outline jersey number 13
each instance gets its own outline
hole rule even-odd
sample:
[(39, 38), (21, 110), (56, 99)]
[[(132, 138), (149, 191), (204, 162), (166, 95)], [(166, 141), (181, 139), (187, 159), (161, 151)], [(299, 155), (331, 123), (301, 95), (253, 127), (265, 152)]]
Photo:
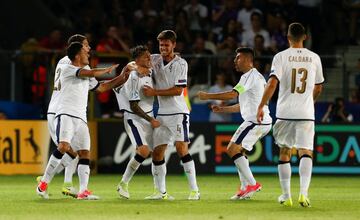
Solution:
[[(306, 81), (308, 73), (307, 69), (303, 68), (295, 69), (294, 67), (292, 70), (291, 88), (291, 93), (296, 93), (294, 92), (301, 94), (305, 92), (306, 88)], [(300, 82), (296, 82), (296, 75), (299, 74), (301, 75)]]

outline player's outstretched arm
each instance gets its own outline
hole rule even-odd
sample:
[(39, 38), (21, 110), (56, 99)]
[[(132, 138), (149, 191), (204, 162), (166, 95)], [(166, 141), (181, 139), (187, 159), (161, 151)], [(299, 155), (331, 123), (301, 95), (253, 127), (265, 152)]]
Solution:
[(85, 69), (81, 69), (78, 74), (79, 77), (98, 77), (111, 72), (119, 66), (119, 64), (118, 64), (105, 68), (97, 68), (89, 70)]
[(181, 95), (183, 91), (183, 87), (177, 86), (175, 86), (171, 88), (167, 89), (157, 90), (153, 88), (148, 86), (144, 86), (143, 88), (143, 92), (145, 96), (179, 96)]
[(217, 100), (230, 100), (238, 96), (238, 93), (236, 91), (232, 90), (232, 91), (223, 92), (219, 93), (208, 93), (203, 91), (199, 91), (197, 94), (200, 100), (210, 100), (208, 99)]
[(230, 106), (226, 106), (212, 105), (211, 108), (213, 112), (218, 113), (235, 113), (240, 111), (240, 104), (238, 103)]
[(160, 122), (154, 118), (148, 115), (143, 111), (138, 104), (138, 101), (130, 101), (130, 107), (133, 112), (137, 115), (143, 118), (149, 122), (150, 122), (152, 127), (155, 128), (160, 126)]
[(275, 91), (278, 84), (278, 80), (275, 76), (271, 76), (269, 79), (265, 89), (264, 92), (262, 99), (258, 107), (257, 114), (257, 119), (258, 123), (261, 123), (263, 119), (264, 115), (263, 108), (268, 102), (273, 95)]
[(100, 85), (97, 89), (98, 92), (104, 92), (117, 87), (121, 86), (126, 82), (129, 77), (130, 72), (136, 68), (136, 66), (134, 66), (132, 62), (130, 62), (123, 68), (121, 74), (113, 79), (100, 84)]

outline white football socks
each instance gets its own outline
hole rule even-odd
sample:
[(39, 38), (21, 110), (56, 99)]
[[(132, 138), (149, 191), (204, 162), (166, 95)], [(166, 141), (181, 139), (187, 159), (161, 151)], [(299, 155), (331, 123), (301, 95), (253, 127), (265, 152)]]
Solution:
[(77, 158), (73, 159), (67, 167), (65, 167), (64, 182), (65, 183), (72, 183), (73, 174), (76, 172), (77, 164), (78, 166), (79, 157), (75, 157)]
[(250, 185), (255, 185), (256, 183), (256, 181), (251, 171), (249, 166), (249, 162), (247, 158), (244, 156), (242, 156), (234, 160), (234, 162), (236, 166), (241, 173), (245, 178), (246, 182)]
[(131, 158), (127, 165), (126, 169), (122, 177), (122, 179), (121, 181), (127, 184), (128, 184), (131, 179), (140, 166), (141, 165), (134, 157), (132, 158)]
[(78, 168), (79, 183), (80, 187), (79, 192), (84, 192), (82, 191), (87, 190), (87, 188), (89, 180), (90, 170), (89, 165), (81, 164), (80, 165), (79, 163)]
[(185, 163), (183, 163), (183, 167), (187, 177), (190, 189), (194, 191), (198, 191), (199, 190), (197, 184), (196, 178), (196, 174), (195, 165), (193, 160), (192, 160)]
[(279, 179), (282, 190), (283, 195), (287, 198), (290, 198), (291, 196), (290, 188), (291, 172), (291, 167), (290, 163), (285, 163), (283, 164), (279, 164), (278, 167)]
[(164, 163), (160, 165), (154, 165), (154, 175), (158, 188), (159, 192), (162, 193), (166, 193), (166, 181), (165, 181), (167, 169), (166, 168), (166, 164)]
[(300, 160), (299, 167), (300, 185), (300, 194), (304, 194), (302, 195), (308, 196), (308, 189), (311, 181), (312, 169), (313, 163), (312, 158), (306, 157), (302, 157)]

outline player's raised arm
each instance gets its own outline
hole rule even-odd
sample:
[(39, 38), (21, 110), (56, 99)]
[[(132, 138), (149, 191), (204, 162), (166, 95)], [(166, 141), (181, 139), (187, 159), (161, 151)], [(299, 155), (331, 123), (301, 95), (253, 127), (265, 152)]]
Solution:
[(261, 101), (258, 107), (257, 114), (257, 120), (260, 124), (263, 119), (264, 113), (263, 111), (263, 108), (268, 102), (273, 95), (276, 89), (278, 83), (278, 79), (274, 76), (271, 76), (267, 84)]
[(122, 86), (127, 80), (129, 77), (130, 72), (136, 68), (136, 65), (133, 63), (135, 62), (129, 62), (122, 70), (122, 71), (119, 76), (116, 77), (108, 81), (101, 83), (99, 87), (98, 87), (96, 91), (100, 92), (104, 92), (114, 88)]

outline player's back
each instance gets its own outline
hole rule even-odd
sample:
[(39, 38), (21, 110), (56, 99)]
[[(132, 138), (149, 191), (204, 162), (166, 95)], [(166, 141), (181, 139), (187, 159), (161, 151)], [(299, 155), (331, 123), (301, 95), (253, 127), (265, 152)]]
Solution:
[[(154, 72), (155, 86), (156, 89), (168, 89), (176, 86), (187, 87), (187, 76), (188, 66), (186, 61), (179, 56), (175, 56), (175, 58), (168, 63), (164, 65), (164, 61), (161, 55), (157, 54), (151, 55), (152, 64), (154, 68)], [(159, 110), (158, 114), (170, 114), (185, 113), (189, 113), (189, 110), (187, 106), (185, 100), (183, 92), (180, 96), (158, 96), (159, 106)]]
[(77, 76), (81, 68), (74, 66), (70, 64), (59, 64), (60, 78), (61, 87), (58, 106), (56, 110), (57, 115), (66, 114), (70, 116), (76, 117), (81, 119), (86, 122), (87, 121), (86, 116), (86, 111), (88, 98), (89, 82), (89, 78), (87, 77), (82, 78)]
[(60, 92), (61, 87), (60, 78), (60, 74), (61, 70), (59, 69), (61, 65), (66, 64), (71, 64), (71, 60), (67, 57), (69, 56), (66, 56), (61, 59), (58, 62), (56, 66), (54, 80), (54, 85), (52, 95), (49, 104), (48, 109), (48, 113), (55, 113), (58, 103)]
[(314, 109), (313, 90), (316, 84), (320, 84), (324, 82), (320, 57), (315, 53), (305, 48), (289, 48), (277, 54), (276, 54), (273, 60), (270, 77), (271, 76), (275, 75), (279, 82), (279, 92), (277, 104), (276, 117), (279, 119), (314, 120)]

